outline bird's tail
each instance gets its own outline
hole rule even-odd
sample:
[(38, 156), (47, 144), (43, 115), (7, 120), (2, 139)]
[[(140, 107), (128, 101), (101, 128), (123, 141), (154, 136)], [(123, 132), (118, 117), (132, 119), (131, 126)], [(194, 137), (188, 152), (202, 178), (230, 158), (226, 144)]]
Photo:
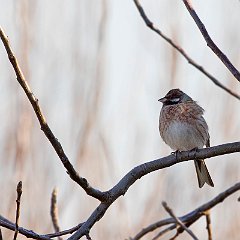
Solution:
[(204, 160), (194, 160), (196, 170), (198, 181), (199, 187), (202, 188), (205, 183), (206, 183), (212, 187), (214, 187), (214, 184), (209, 173), (205, 163)]

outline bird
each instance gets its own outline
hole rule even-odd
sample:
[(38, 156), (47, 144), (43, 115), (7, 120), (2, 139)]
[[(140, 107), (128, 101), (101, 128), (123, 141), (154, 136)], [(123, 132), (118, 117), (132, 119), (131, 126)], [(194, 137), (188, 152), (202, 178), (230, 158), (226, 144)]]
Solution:
[[(160, 112), (159, 121), (159, 129), (160, 135), (163, 140), (170, 148), (176, 152), (186, 151), (200, 149), (205, 146), (210, 148), (210, 138), (207, 124), (203, 116), (204, 109), (197, 104), (198, 103), (185, 93), (179, 89), (172, 89), (162, 98), (157, 100), (163, 104)], [(202, 188), (205, 183), (214, 188), (214, 184), (209, 173), (206, 165), (203, 158), (202, 160), (194, 160), (197, 176), (199, 188)]]

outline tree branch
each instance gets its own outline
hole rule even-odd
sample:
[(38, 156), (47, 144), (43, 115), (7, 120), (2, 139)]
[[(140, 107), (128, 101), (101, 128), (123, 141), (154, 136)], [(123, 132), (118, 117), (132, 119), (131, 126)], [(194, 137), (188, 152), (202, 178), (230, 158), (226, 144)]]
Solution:
[(211, 80), (213, 83), (227, 92), (231, 95), (240, 100), (240, 95), (239, 95), (226, 87), (218, 80), (212, 75), (206, 71), (203, 67), (196, 62), (179, 46), (171, 39), (167, 36), (161, 31), (156, 27), (154, 25), (151, 21), (147, 16), (143, 8), (139, 2), (139, 0), (134, 0), (134, 2), (142, 18), (147, 26), (148, 27), (155, 32), (167, 42), (183, 56), (188, 62), (190, 64), (194, 67), (196, 68)]
[[(202, 205), (194, 210), (183, 216), (178, 218), (187, 226), (188, 226), (195, 222), (201, 217), (205, 215), (207, 211), (214, 207), (225, 200), (228, 197), (234, 193), (240, 190), (240, 182), (239, 182), (234, 185), (216, 196), (216, 197)], [(177, 224), (175, 224), (175, 219), (171, 218), (167, 218), (154, 223), (145, 228), (134, 237), (130, 239), (134, 240), (138, 240), (150, 232), (151, 232), (157, 229), (166, 225), (173, 224), (175, 225), (169, 227), (169, 229), (173, 229), (177, 227)]]
[(191, 0), (183, 0), (184, 3), (188, 11), (192, 17), (200, 31), (206, 42), (208, 47), (212, 48), (211, 49), (218, 57), (224, 64), (237, 80), (240, 81), (240, 74), (239, 72), (233, 65), (227, 57), (217, 46), (213, 41), (207, 31), (204, 25), (198, 16), (192, 5)]
[[(58, 189), (54, 188), (51, 196), (51, 202), (50, 213), (53, 225), (55, 232), (60, 232), (60, 229), (58, 219), (58, 215), (57, 198), (57, 190)], [(62, 238), (60, 237), (58, 237), (58, 240), (62, 240)]]
[(166, 202), (162, 202), (162, 204), (165, 209), (173, 219), (175, 219), (176, 224), (181, 226), (194, 240), (198, 240), (198, 239), (195, 235), (189, 228), (185, 226), (183, 222), (177, 217), (176, 216), (172, 210), (167, 204)]
[(86, 179), (79, 176), (79, 175), (76, 171), (66, 155), (60, 143), (51, 130), (47, 123), (39, 104), (39, 102), (32, 92), (21, 70), (17, 60), (11, 48), (7, 37), (4, 32), (0, 26), (0, 36), (3, 43), (7, 52), (8, 57), (14, 69), (15, 73), (17, 77), (17, 80), (23, 89), (27, 96), (34, 110), (40, 124), (41, 128), (45, 135), (48, 139), (59, 157), (67, 172), (71, 179), (80, 185), (85, 191), (89, 195), (101, 201), (104, 201), (106, 196), (104, 193), (90, 186), (90, 185)]
[[(146, 175), (154, 171), (169, 167), (181, 162), (187, 161), (193, 159), (193, 158), (197, 160), (209, 158), (216, 156), (221, 155), (227, 154), (235, 152), (240, 152), (240, 142), (233, 143), (229, 143), (213, 147), (203, 149), (199, 149), (196, 153), (190, 152), (192, 151), (180, 152), (177, 159), (175, 155), (171, 155), (155, 160), (142, 164), (134, 168), (123, 177), (113, 188), (106, 192), (108, 195), (108, 202), (103, 202), (95, 209), (91, 215), (87, 220), (68, 240), (76, 240), (87, 234), (95, 223), (101, 219), (104, 215), (107, 210), (114, 201), (118, 198), (126, 193), (130, 186), (134, 184), (137, 180)], [(172, 221), (169, 223), (173, 223)], [(240, 182), (239, 185), (240, 188)]]
[[(22, 227), (20, 227), (18, 228), (18, 232), (28, 238), (38, 239), (43, 240), (50, 240), (50, 239), (65, 235), (70, 234), (74, 232), (81, 227), (82, 223), (78, 224), (78, 225), (66, 230), (59, 232), (42, 235), (35, 232), (31, 230), (26, 229)], [(1, 226), (10, 230), (14, 231), (15, 229), (15, 224), (10, 221), (2, 216), (0, 214), (0, 226)]]
[(205, 213), (206, 219), (206, 227), (208, 234), (208, 240), (212, 240), (212, 233), (211, 222), (210, 211), (208, 211)]
[(0, 240), (3, 240), (1, 228), (0, 229)]
[(20, 214), (20, 204), (22, 192), (22, 181), (20, 181), (17, 186), (17, 194), (16, 205), (17, 203), (16, 212), (15, 228), (15, 231), (13, 240), (16, 240), (17, 238), (18, 231), (19, 225), (18, 226)]

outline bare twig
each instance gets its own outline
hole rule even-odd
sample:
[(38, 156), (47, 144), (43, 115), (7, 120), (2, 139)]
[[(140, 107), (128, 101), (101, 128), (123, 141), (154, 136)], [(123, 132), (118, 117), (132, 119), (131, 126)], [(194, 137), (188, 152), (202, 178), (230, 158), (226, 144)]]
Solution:
[(208, 240), (212, 240), (212, 235), (211, 224), (211, 220), (210, 213), (208, 210), (206, 213), (205, 211), (206, 221), (206, 227), (208, 234)]
[(0, 240), (3, 240), (1, 228), (0, 229)]
[(20, 204), (22, 192), (22, 181), (20, 181), (17, 186), (17, 194), (16, 205), (17, 203), (16, 212), (15, 228), (14, 238), (12, 239), (16, 240), (17, 238), (18, 231), (19, 225), (18, 226), (20, 214)]
[[(240, 182), (239, 182), (234, 185), (216, 196), (216, 197), (209, 201), (192, 211), (181, 217), (179, 217), (180, 220), (185, 223), (185, 225), (189, 227), (192, 223), (196, 222), (200, 217), (204, 216), (206, 212), (220, 203), (221, 203), (228, 197), (234, 193), (240, 190)], [(168, 227), (172, 229), (173, 229), (177, 227), (177, 225), (174, 218), (167, 218), (154, 223), (143, 229), (134, 237), (130, 239), (134, 240), (138, 240), (140, 239), (147, 234), (157, 229), (170, 224), (174, 224), (175, 225)]]
[[(70, 234), (74, 232), (81, 227), (82, 223), (78, 224), (78, 225), (66, 230), (59, 232), (42, 235), (39, 234), (31, 230), (26, 229), (21, 227), (18, 228), (20, 234), (21, 234), (29, 238), (44, 240), (50, 240), (50, 239), (65, 235)], [(13, 223), (7, 219), (0, 215), (0, 226), (1, 226), (10, 230), (14, 231), (15, 229), (15, 224)]]
[(21, 70), (17, 60), (11, 48), (7, 37), (4, 32), (0, 26), (0, 36), (8, 55), (8, 57), (14, 69), (15, 73), (17, 77), (17, 80), (23, 89), (27, 96), (34, 110), (40, 124), (42, 130), (48, 139), (55, 150), (71, 179), (80, 185), (85, 191), (89, 195), (103, 202), (106, 198), (106, 194), (96, 189), (92, 188), (86, 179), (79, 176), (79, 175), (76, 171), (66, 155), (60, 143), (51, 130), (47, 123), (39, 104), (39, 102), (32, 92)]
[[(53, 225), (55, 232), (60, 232), (60, 229), (58, 219), (58, 215), (57, 198), (57, 189), (55, 188), (54, 187), (51, 198), (51, 202), (50, 213)], [(57, 238), (60, 240), (62, 240), (62, 238), (60, 237)]]
[[(152, 240), (160, 239), (158, 238), (160, 237), (172, 230), (176, 228), (176, 227), (175, 223), (174, 225), (172, 225), (169, 227), (168, 227), (161, 231), (154, 237), (153, 236)], [(131, 240), (133, 240), (132, 238)]]
[(200, 31), (204, 38), (207, 44), (207, 46), (211, 48), (211, 49), (218, 57), (224, 64), (237, 80), (240, 81), (240, 74), (239, 72), (233, 65), (227, 57), (217, 46), (213, 41), (207, 31), (204, 25), (198, 16), (192, 5), (191, 0), (183, 0), (184, 3), (188, 11), (192, 17)]
[(212, 75), (206, 71), (203, 67), (193, 60), (186, 52), (171, 39), (167, 36), (161, 31), (156, 27), (154, 25), (151, 21), (147, 16), (143, 8), (139, 2), (139, 0), (134, 0), (134, 2), (142, 18), (147, 26), (148, 27), (155, 32), (167, 42), (183, 56), (188, 62), (190, 64), (196, 68), (206, 76), (215, 84), (239, 100), (240, 100), (240, 95), (234, 92), (225, 86), (218, 80)]
[(194, 240), (198, 240), (198, 239), (192, 231), (184, 225), (184, 224), (174, 213), (172, 209), (168, 206), (166, 202), (162, 202), (162, 204), (165, 209), (169, 214), (171, 217), (175, 219), (176, 223), (177, 224), (181, 226)]

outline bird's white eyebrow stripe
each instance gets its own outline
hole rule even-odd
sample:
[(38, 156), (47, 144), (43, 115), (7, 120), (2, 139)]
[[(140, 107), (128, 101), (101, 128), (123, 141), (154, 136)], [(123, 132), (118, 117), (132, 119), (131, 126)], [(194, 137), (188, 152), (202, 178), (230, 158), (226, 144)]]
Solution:
[(169, 101), (173, 102), (179, 102), (180, 100), (180, 98), (174, 98)]

